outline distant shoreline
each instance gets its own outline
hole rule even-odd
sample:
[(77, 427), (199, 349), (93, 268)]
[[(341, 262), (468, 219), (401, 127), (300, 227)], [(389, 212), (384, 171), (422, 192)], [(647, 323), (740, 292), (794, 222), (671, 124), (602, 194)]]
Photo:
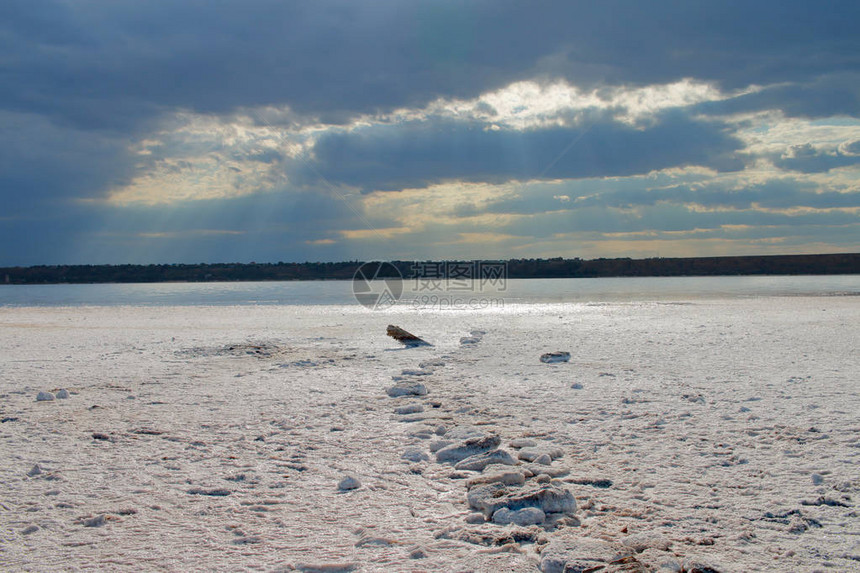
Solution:
[[(860, 274), (860, 253), (841, 254), (744, 256), (634, 259), (626, 258), (585, 260), (577, 258), (487, 260), (417, 261), (392, 261), (380, 269), (379, 278), (396, 277), (398, 272), (404, 279), (426, 278), (435, 279), (479, 278), (479, 274), (488, 270), (496, 277), (503, 272), (505, 278), (594, 278), (629, 277), (840, 275)], [(235, 263), (124, 265), (47, 265), (23, 267), (0, 267), (0, 284), (47, 284), (162, 283), (336, 280), (352, 280), (357, 270), (368, 262), (348, 261), (333, 263)]]

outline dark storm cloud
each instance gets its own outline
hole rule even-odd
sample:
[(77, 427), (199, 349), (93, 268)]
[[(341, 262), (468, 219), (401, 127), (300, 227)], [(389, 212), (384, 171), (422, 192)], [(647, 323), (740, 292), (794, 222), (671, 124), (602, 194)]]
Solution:
[(10, 217), (19, 215), (42, 216), (49, 209), (66, 209), (70, 200), (103, 196), (108, 188), (123, 181), (133, 171), (133, 160), (127, 153), (128, 140), (116, 134), (83, 132), (70, 126), (57, 125), (38, 115), (0, 112), (0, 198), (2, 202), (1, 216)]
[(693, 165), (707, 166), (717, 170), (738, 170), (744, 165), (734, 154), (743, 146), (739, 140), (730, 136), (722, 124), (692, 119), (680, 112), (670, 112), (660, 116), (654, 124), (646, 128), (637, 128), (601, 115), (574, 128), (551, 128), (522, 131), (503, 129), (494, 130), (485, 124), (434, 120), (375, 126), (321, 136), (314, 149), (315, 170), (330, 180), (361, 187), (366, 191), (419, 187), (450, 180), (505, 182), (513, 179), (602, 177), (634, 175), (665, 168)]
[(723, 100), (703, 103), (694, 106), (693, 111), (716, 115), (773, 110), (778, 110), (791, 117), (822, 118), (842, 115), (856, 117), (860, 116), (860, 74), (855, 71), (822, 76), (799, 83), (783, 84), (768, 86), (758, 91)]
[(57, 207), (21, 215), (0, 216), (0, 266), (7, 266), (64, 263), (75, 260), (76, 238), (90, 231), (94, 222), (99, 221), (92, 209), (74, 204), (65, 204), (61, 208)]
[(84, 263), (215, 262), (260, 260), (271, 261), (283, 260), (300, 261), (322, 257), (326, 260), (358, 258), (356, 253), (341, 245), (321, 251), (308, 245), (308, 241), (337, 237), (326, 230), (354, 226), (354, 214), (339, 196), (309, 190), (301, 193), (266, 193), (229, 199), (207, 200), (181, 204), (165, 209), (161, 206), (133, 206), (120, 209), (104, 204), (83, 205), (73, 203), (30, 217), (10, 217), (7, 221), (0, 215), (0, 266), (37, 264)]
[(76, 2), (8, 0), (0, 5), (1, 105), (6, 108), (32, 110), (88, 127), (120, 127), (174, 107), (221, 113), (243, 106), (285, 104), (301, 111), (342, 121), (352, 113), (420, 105), (438, 97), (468, 97), (541, 73), (583, 86), (652, 84), (692, 77), (730, 88), (781, 83), (812, 85), (823, 75), (856, 72), (860, 58), (860, 37), (856, 33), (860, 4), (848, 1), (816, 5), (809, 2), (663, 2), (656, 4), (636, 1), (576, 2), (401, 2), (393, 0), (368, 3), (333, 1), (311, 3), (263, 1), (212, 4), (204, 1)]

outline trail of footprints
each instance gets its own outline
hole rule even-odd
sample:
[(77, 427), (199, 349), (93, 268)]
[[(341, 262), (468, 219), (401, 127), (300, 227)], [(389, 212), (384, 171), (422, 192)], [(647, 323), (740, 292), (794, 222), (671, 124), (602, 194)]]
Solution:
[[(525, 437), (514, 438), (503, 445), (501, 436), (493, 432), (489, 420), (469, 421), (467, 417), (475, 414), (475, 409), (461, 396), (451, 395), (449, 405), (432, 398), (426, 385), (434, 380), (434, 374), (445, 366), (444, 360), (435, 359), (421, 362), (416, 369), (406, 369), (392, 377), (394, 385), (387, 389), (387, 395), (398, 400), (394, 412), (400, 422), (418, 425), (408, 435), (419, 440), (418, 444), (405, 449), (400, 458), (410, 462), (436, 464), (438, 479), (460, 480), (464, 487), (464, 494), (470, 510), (463, 522), (438, 532), (437, 537), (493, 546), (539, 542), (543, 540), (540, 534), (565, 526), (577, 525), (575, 497), (557, 478), (568, 474), (568, 469), (556, 462), (564, 455), (560, 448)], [(468, 348), (480, 343), (485, 333), (474, 329), (469, 335), (460, 339), (461, 347)], [(448, 466), (451, 470), (446, 474), (443, 466)]]
[[(720, 573), (719, 569), (694, 557), (685, 559), (681, 554), (668, 552), (671, 543), (660, 535), (646, 532), (626, 536), (619, 541), (587, 537), (575, 530), (582, 524), (574, 515), (577, 509), (575, 498), (562, 479), (570, 470), (559, 462), (565, 453), (553, 444), (522, 435), (508, 440), (503, 447), (501, 435), (493, 431), (494, 417), (475, 407), (469, 389), (461, 386), (444, 388), (446, 380), (433, 375), (445, 367), (445, 360), (434, 359), (420, 362), (417, 369), (405, 369), (393, 378), (394, 384), (386, 391), (396, 402), (393, 413), (400, 422), (417, 426), (407, 434), (418, 442), (403, 451), (401, 459), (414, 463), (413, 471), (439, 481), (456, 480), (463, 484), (465, 498), (469, 508), (462, 522), (448, 526), (435, 533), (436, 539), (449, 539), (491, 547), (487, 551), (537, 552), (539, 570), (544, 573), (563, 573), (569, 571), (593, 571), (603, 573), (641, 572), (663, 569), (693, 573)], [(464, 350), (479, 344), (485, 333), (475, 329), (459, 340)], [(439, 388), (444, 401), (429, 393), (427, 383)], [(642, 552), (649, 549), (659, 550), (646, 560)], [(568, 482), (605, 486), (567, 478)]]

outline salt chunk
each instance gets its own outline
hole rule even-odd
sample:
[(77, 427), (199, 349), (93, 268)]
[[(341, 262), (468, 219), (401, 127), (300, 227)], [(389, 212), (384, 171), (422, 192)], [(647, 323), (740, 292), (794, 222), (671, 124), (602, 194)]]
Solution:
[(500, 525), (514, 524), (522, 526), (526, 526), (540, 524), (544, 522), (546, 518), (545, 514), (542, 510), (535, 507), (527, 507), (517, 510), (513, 510), (503, 507), (494, 512), (492, 518), (493, 522)]
[(552, 478), (556, 478), (564, 476), (570, 473), (569, 468), (560, 467), (556, 467), (534, 464), (523, 464), (519, 469), (528, 477), (527, 471), (534, 475), (539, 475), (544, 474), (548, 475)]
[(466, 516), (465, 521), (469, 524), (482, 524), (486, 521), (484, 516), (482, 513), (474, 512)]
[(521, 471), (509, 470), (495, 473), (477, 476), (468, 480), (467, 487), (470, 488), (481, 485), (499, 482), (505, 485), (523, 485), (525, 481), (525, 477)]
[(102, 514), (95, 517), (87, 519), (82, 520), (82, 524), (86, 527), (100, 527), (106, 524), (106, 515)]
[(342, 491), (347, 491), (357, 489), (361, 487), (361, 482), (356, 477), (350, 476), (345, 476), (338, 484), (338, 489)]
[(431, 370), (420, 368), (418, 369), (403, 369), (401, 372), (401, 376), (428, 376), (434, 373)]
[(526, 448), (533, 447), (537, 446), (537, 441), (527, 438), (516, 438), (510, 442), (510, 446), (517, 449), (522, 448)]
[(602, 570), (612, 563), (618, 562), (624, 557), (630, 555), (631, 550), (619, 544), (584, 537), (576, 536), (563, 536), (554, 538), (541, 550), (541, 557), (540, 570), (544, 573), (562, 573), (566, 571), (595, 571)]
[(454, 444), (455, 442), (448, 440), (435, 440), (429, 444), (429, 448), (432, 453), (436, 452), (447, 446)]
[(421, 383), (400, 383), (387, 389), (387, 394), (391, 397), (395, 397), (411, 395), (415, 395), (422, 396), (427, 394), (428, 392), (425, 385)]
[(424, 411), (424, 407), (419, 404), (412, 404), (404, 406), (398, 407), (394, 411), (397, 414), (403, 415), (416, 413), (420, 413)]
[(492, 450), (497, 448), (501, 441), (500, 437), (493, 435), (484, 436), (467, 439), (460, 443), (456, 443), (445, 447), (436, 452), (436, 461), (440, 463), (449, 462), (455, 464), (464, 459), (477, 454)]
[(423, 559), (427, 557), (427, 551), (421, 547), (417, 547), (410, 551), (409, 556), (410, 559)]
[(394, 540), (386, 537), (367, 535), (363, 535), (355, 544), (356, 547), (371, 546), (376, 546), (387, 547), (398, 543)]
[(459, 470), (482, 471), (488, 466), (496, 464), (513, 466), (516, 465), (516, 460), (505, 450), (499, 449), (485, 452), (470, 456), (456, 463), (455, 469)]
[(516, 489), (509, 489), (500, 483), (496, 483), (477, 487), (467, 493), (467, 500), (471, 508), (483, 511), (485, 515), (490, 516), (500, 509), (505, 507), (513, 511), (528, 507), (537, 507), (545, 513), (560, 513), (573, 514), (576, 510), (576, 503), (574, 497), (567, 489), (550, 484), (534, 486)]
[(518, 454), (518, 458), (527, 462), (532, 462), (544, 453), (532, 448), (523, 448)]
[(402, 454), (401, 459), (407, 460), (413, 462), (418, 462), (430, 460), (428, 454), (418, 449), (408, 449)]
[(543, 363), (551, 363), (568, 362), (570, 359), (570, 353), (565, 351), (555, 351), (557, 352), (552, 352), (541, 355), (540, 360)]
[(548, 456), (551, 460), (563, 457), (563, 451), (559, 448), (544, 449), (528, 448), (523, 448), (518, 453), (519, 460), (520, 459), (527, 462), (535, 462), (544, 455)]

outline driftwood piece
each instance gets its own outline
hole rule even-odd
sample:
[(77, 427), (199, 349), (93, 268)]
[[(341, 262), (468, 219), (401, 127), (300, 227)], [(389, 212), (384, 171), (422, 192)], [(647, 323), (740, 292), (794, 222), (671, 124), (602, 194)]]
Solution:
[(552, 352), (541, 355), (540, 360), (543, 363), (549, 363), (568, 362), (570, 359), (570, 353), (565, 351), (559, 351), (555, 352)]
[(387, 330), (387, 335), (393, 338), (408, 347), (423, 346), (431, 346), (431, 344), (422, 339), (395, 325), (388, 325)]

